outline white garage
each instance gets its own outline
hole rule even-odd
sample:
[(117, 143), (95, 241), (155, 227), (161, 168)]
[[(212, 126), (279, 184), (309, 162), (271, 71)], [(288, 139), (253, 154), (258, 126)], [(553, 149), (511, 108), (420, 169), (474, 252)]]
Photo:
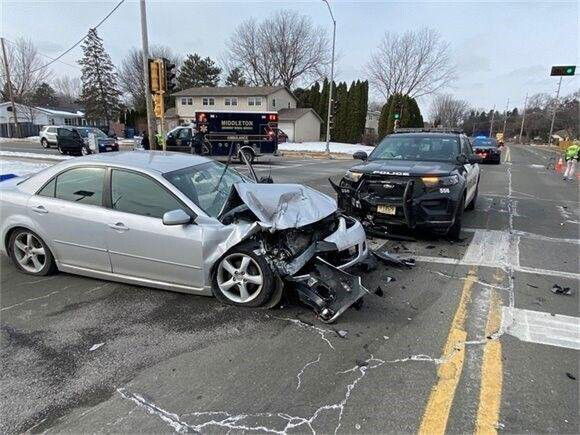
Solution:
[(311, 142), (320, 140), (321, 126), (322, 120), (318, 114), (311, 108), (292, 108), (290, 109), (281, 109), (279, 112), (279, 119), (278, 126), (288, 137), (288, 142)]

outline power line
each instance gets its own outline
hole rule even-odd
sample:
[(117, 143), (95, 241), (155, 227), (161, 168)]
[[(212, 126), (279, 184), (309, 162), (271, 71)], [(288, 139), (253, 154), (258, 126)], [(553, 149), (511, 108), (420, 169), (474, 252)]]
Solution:
[[(58, 61), (65, 55), (81, 44), (88, 35), (85, 35), (72, 46), (68, 49), (55, 58), (50, 62), (30, 72), (32, 73), (38, 71), (47, 67), (57, 61)], [(121, 0), (100, 22), (95, 26), (91, 28), (96, 30), (100, 26), (125, 2), (125, 0)]]
[[(37, 53), (41, 56), (45, 57), (53, 61), (58, 61), (58, 62), (73, 68), (81, 69), (79, 65), (76, 65), (68, 63), (50, 56), (43, 53), (37, 50)], [(12, 45), (16, 47), (19, 45), (17, 43), (6, 38), (4, 38), (6, 42), (8, 42)]]

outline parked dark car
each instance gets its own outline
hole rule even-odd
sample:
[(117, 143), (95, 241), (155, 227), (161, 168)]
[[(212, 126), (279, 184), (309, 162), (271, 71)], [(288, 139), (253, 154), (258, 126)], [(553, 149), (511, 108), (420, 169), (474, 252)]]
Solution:
[(475, 153), (482, 158), (482, 162), (491, 162), (497, 164), (501, 164), (501, 150), (499, 145), (496, 139), (483, 136), (479, 136), (472, 139), (472, 143), (473, 147)]
[(348, 171), (338, 185), (332, 183), (338, 194), (338, 206), (347, 213), (360, 218), (369, 233), (387, 233), (394, 227), (425, 228), (457, 238), (461, 230), (463, 211), (474, 209), (477, 198), (480, 173), (478, 163), (480, 159), (474, 154), (467, 136), (458, 132), (421, 130), (417, 132), (397, 133), (385, 137), (369, 156), (361, 151), (354, 154), (354, 158), (364, 160), (362, 164), (355, 166)]
[(115, 139), (109, 137), (99, 129), (91, 127), (62, 127), (57, 129), (57, 145), (58, 149), (61, 154), (80, 155), (88, 155), (94, 152), (91, 148), (89, 142), (89, 133), (95, 134), (99, 149), (99, 153), (111, 151), (118, 151), (119, 147)]

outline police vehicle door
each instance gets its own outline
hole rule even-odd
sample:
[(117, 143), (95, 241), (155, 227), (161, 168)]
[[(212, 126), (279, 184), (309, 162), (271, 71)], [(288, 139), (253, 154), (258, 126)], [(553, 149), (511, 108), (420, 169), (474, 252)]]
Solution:
[[(466, 187), (467, 191), (466, 198), (466, 206), (470, 202), (474, 195), (477, 187), (477, 182), (479, 175), (479, 166), (476, 164), (467, 163), (463, 165), (466, 172)], [(467, 157), (468, 159), (472, 157), (474, 153), (470, 143), (466, 136), (461, 136), (461, 153)]]

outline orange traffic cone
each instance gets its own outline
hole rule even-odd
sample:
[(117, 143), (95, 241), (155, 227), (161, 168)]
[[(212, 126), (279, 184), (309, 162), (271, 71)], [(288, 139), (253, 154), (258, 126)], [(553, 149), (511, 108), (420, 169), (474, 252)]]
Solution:
[(561, 156), (555, 168), (556, 172), (559, 173), (563, 173), (564, 171), (564, 166), (562, 157)]

